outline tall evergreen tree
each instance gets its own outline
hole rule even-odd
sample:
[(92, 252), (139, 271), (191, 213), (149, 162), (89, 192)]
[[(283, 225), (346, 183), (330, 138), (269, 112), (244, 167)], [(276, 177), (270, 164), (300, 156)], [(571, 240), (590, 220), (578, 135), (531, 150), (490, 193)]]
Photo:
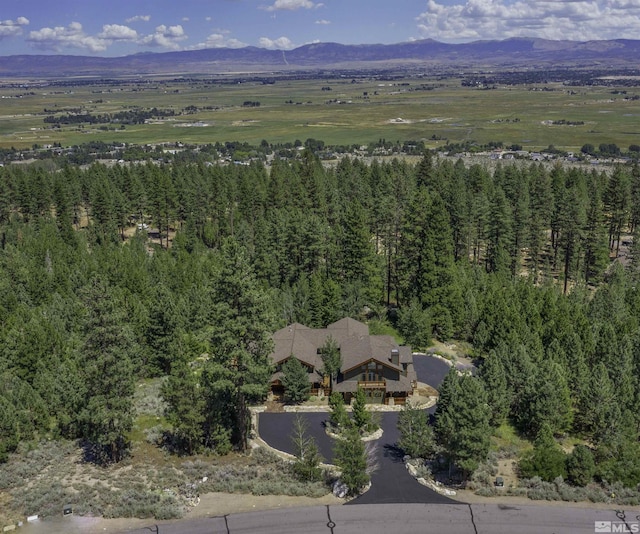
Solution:
[(491, 409), (490, 423), (494, 426), (500, 426), (505, 420), (509, 413), (510, 401), (510, 396), (507, 385), (507, 381), (504, 367), (499, 357), (494, 350), (484, 360), (480, 369), (480, 377), (484, 383), (489, 405)]
[(332, 383), (337, 379), (337, 375), (342, 365), (342, 361), (339, 347), (336, 341), (330, 334), (321, 348), (321, 356), (323, 363), (323, 369), (325, 374), (329, 376)]
[(169, 349), (172, 354), (169, 378), (162, 385), (161, 395), (167, 405), (166, 416), (173, 429), (173, 434), (176, 441), (176, 446), (188, 454), (194, 454), (202, 446), (205, 416), (205, 403), (197, 376), (190, 365), (192, 358), (196, 355), (194, 349), (194, 340), (188, 338), (184, 333), (177, 336), (175, 341), (170, 345)]
[(124, 456), (128, 447), (128, 434), (133, 426), (133, 398), (135, 383), (134, 366), (132, 360), (136, 359), (136, 347), (132, 333), (114, 295), (114, 289), (99, 278), (93, 278), (84, 295), (84, 301), (88, 311), (88, 317), (85, 326), (85, 337), (81, 352), (81, 358), (86, 391), (91, 393), (84, 408), (78, 416), (81, 423), (82, 436), (91, 444), (94, 453), (99, 461), (114, 462), (120, 461)]
[(627, 172), (622, 167), (617, 167), (614, 171), (609, 179), (604, 196), (604, 201), (609, 220), (609, 243), (610, 251), (616, 253), (616, 257), (619, 255), (621, 234), (628, 221), (630, 212), (631, 189), (631, 178)]
[(447, 338), (451, 333), (451, 326), (458, 326), (462, 307), (462, 298), (455, 271), (451, 231), (448, 214), (441, 198), (436, 194), (431, 198), (424, 189), (419, 189), (413, 198), (404, 218), (399, 252), (400, 260), (399, 267), (404, 276), (401, 281), (402, 303), (407, 304), (416, 298), (423, 307), (435, 307), (431, 317), (434, 332), (442, 338)]
[(250, 423), (249, 404), (263, 399), (267, 392), (269, 378), (272, 370), (268, 357), (272, 349), (271, 333), (275, 324), (269, 302), (269, 296), (259, 287), (248, 260), (248, 255), (232, 237), (223, 242), (220, 258), (222, 264), (214, 285), (217, 302), (213, 311), (213, 330), (210, 343), (212, 354), (203, 374), (203, 386), (208, 403), (207, 408), (210, 421), (209, 432), (214, 432), (216, 428), (230, 430), (233, 444), (241, 450), (246, 450)]
[(490, 411), (487, 401), (487, 395), (483, 384), (479, 379), (466, 375), (453, 380), (450, 372), (448, 376), (450, 384), (445, 391), (444, 406), (437, 409), (435, 431), (438, 442), (442, 447), (450, 462), (459, 467), (465, 476), (470, 475), (485, 458), (489, 450), (490, 424)]
[(336, 440), (335, 449), (335, 462), (341, 472), (340, 480), (347, 486), (349, 495), (354, 496), (359, 494), (369, 481), (370, 477), (367, 471), (367, 454), (365, 446), (356, 427), (348, 427), (342, 439)]
[(353, 424), (361, 433), (367, 430), (369, 430), (372, 422), (371, 413), (367, 410), (366, 403), (366, 398), (364, 390), (359, 387), (355, 395), (352, 407), (353, 409), (352, 416), (353, 414)]
[(428, 459), (435, 453), (435, 441), (433, 429), (429, 424), (428, 415), (426, 411), (412, 406), (411, 404), (406, 404), (403, 408), (398, 417), (398, 428), (400, 435), (398, 445), (405, 453), (412, 457)]

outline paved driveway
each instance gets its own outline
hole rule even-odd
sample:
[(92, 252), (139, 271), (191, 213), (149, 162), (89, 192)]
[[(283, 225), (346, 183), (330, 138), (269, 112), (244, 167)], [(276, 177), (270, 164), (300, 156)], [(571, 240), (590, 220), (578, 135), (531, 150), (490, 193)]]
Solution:
[(414, 368), (418, 377), (418, 381), (426, 383), (437, 389), (449, 371), (451, 367), (441, 359), (427, 355), (414, 355)]
[[(368, 492), (350, 502), (350, 504), (414, 503), (447, 503), (452, 504), (456, 502), (421, 485), (409, 474), (403, 462), (401, 453), (396, 446), (399, 436), (397, 428), (398, 412), (383, 412), (381, 423), (384, 432), (382, 438), (377, 441), (379, 468), (372, 476), (372, 487)], [(290, 436), (295, 413), (261, 413), (259, 417), (259, 434), (271, 447), (293, 454), (294, 452)], [(315, 439), (321, 453), (327, 462), (333, 463), (333, 440), (327, 436), (322, 423), (328, 419), (329, 413), (300, 413), (308, 423), (308, 433)], [(427, 383), (437, 388), (448, 371), (450, 366), (440, 360), (429, 356), (416, 356), (414, 362), (419, 381)], [(432, 413), (436, 408), (431, 408), (428, 412)]]

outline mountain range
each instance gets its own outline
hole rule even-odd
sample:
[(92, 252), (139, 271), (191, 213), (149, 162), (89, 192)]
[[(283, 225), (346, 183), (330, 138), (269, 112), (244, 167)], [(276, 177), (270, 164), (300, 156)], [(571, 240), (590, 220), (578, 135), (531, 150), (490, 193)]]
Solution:
[(219, 48), (159, 53), (143, 53), (119, 57), (108, 57), (61, 55), (26, 55), (0, 56), (0, 76), (13, 77), (114, 76), (132, 74), (144, 75), (163, 74), (250, 72), (352, 68), (384, 68), (406, 66), (433, 66), (442, 65), (475, 67), (572, 66), (603, 66), (637, 67), (637, 59), (640, 55), (640, 40), (572, 41), (559, 41), (530, 38), (511, 38), (513, 39), (478, 41), (461, 44), (448, 44), (429, 39), (386, 45), (381, 44), (347, 45), (335, 43), (319, 43), (309, 44), (287, 51), (253, 47), (235, 48)]

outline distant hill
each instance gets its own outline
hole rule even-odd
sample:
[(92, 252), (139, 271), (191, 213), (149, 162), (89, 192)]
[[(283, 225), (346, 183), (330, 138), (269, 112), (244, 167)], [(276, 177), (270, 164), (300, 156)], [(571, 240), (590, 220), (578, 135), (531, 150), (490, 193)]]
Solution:
[(547, 65), (562, 66), (637, 66), (637, 59), (640, 55), (640, 40), (577, 41), (555, 41), (531, 38), (515, 38), (499, 41), (478, 41), (461, 44), (446, 44), (429, 39), (395, 44), (344, 45), (335, 43), (318, 43), (305, 45), (289, 51), (273, 50), (250, 47), (236, 49), (220, 48), (160, 53), (145, 53), (113, 58), (89, 56), (57, 55), (30, 55), (0, 56), (0, 75), (6, 77), (110, 76), (131, 74), (212, 73), (307, 69), (387, 67), (404, 65), (499, 66)]

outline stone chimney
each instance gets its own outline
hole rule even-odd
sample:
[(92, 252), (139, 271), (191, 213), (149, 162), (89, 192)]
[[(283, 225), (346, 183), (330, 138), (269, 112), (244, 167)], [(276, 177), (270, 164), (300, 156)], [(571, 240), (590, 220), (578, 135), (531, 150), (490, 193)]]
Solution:
[(395, 348), (391, 350), (391, 355), (390, 359), (391, 363), (397, 366), (399, 366), (399, 349)]

